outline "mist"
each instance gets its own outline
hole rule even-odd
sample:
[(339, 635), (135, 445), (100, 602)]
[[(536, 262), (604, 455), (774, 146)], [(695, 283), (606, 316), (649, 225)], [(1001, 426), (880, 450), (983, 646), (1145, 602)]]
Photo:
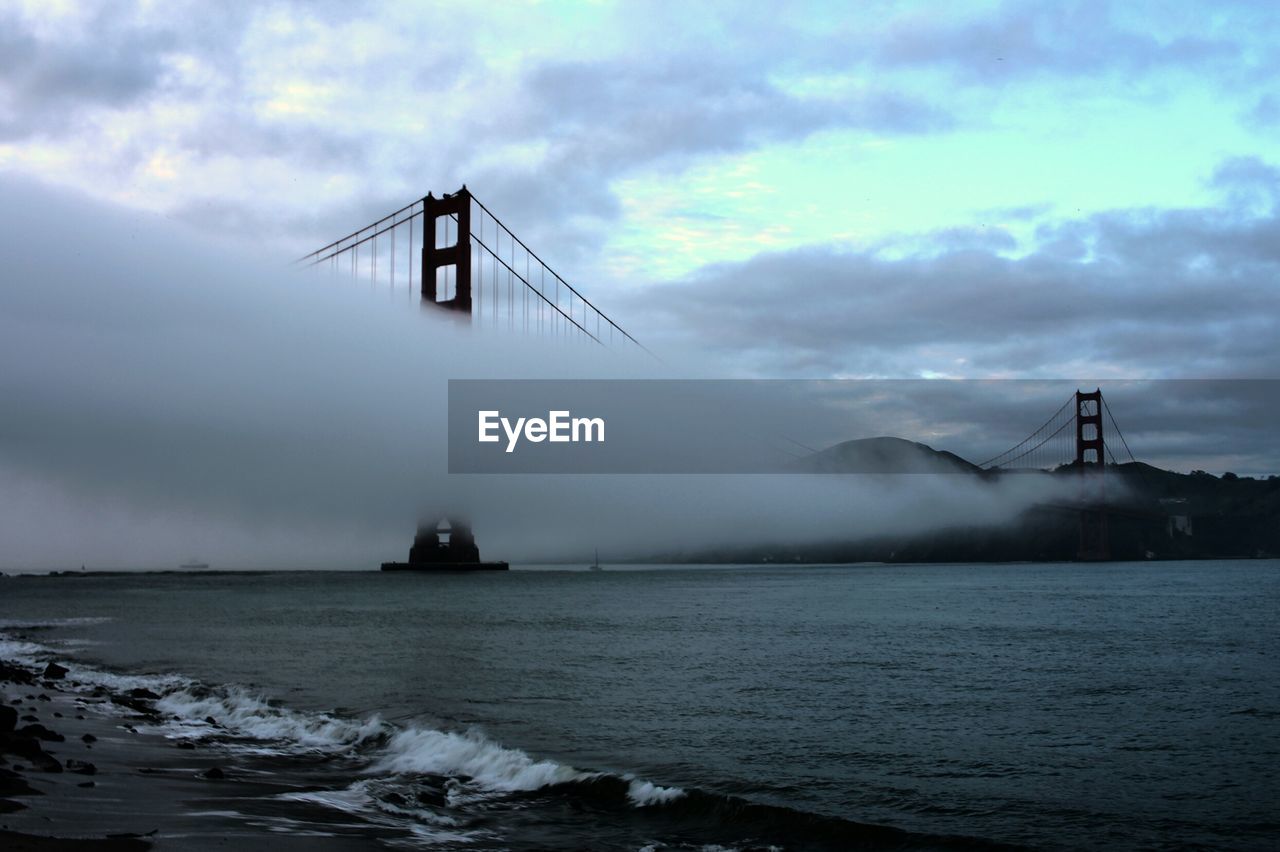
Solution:
[(995, 484), (954, 476), (464, 476), (447, 474), (446, 395), (448, 378), (634, 378), (691, 376), (697, 371), (598, 349), (543, 340), (501, 336), (465, 328), (418, 304), (414, 294), (292, 267), (287, 258), (265, 257), (205, 238), (157, 216), (110, 207), (37, 184), (4, 178), (0, 214), (0, 494), (0, 568), (169, 568), (195, 555), (217, 567), (366, 568), (404, 555), (420, 518), (456, 511), (471, 518), (483, 556), (519, 562), (584, 556), (595, 548), (616, 558), (731, 543), (842, 539), (963, 524), (999, 524), (1053, 493), (1047, 477), (1012, 477)]

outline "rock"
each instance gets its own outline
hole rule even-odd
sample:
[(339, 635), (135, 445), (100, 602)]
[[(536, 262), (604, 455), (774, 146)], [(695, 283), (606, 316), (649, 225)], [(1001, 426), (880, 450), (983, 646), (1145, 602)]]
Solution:
[(10, 706), (4, 705), (0, 705), (0, 732), (8, 732), (14, 730), (18, 720), (18, 712)]
[(46, 694), (42, 693), (37, 696), (37, 699), (43, 701), (48, 702), (52, 699)]
[(225, 778), (225, 773), (218, 766), (214, 766), (199, 774), (203, 777), (212, 780), (221, 780)]
[(44, 751), (37, 739), (31, 737), (23, 736), (21, 732), (0, 735), (0, 750), (12, 755), (23, 758), (31, 764), (34, 769), (47, 772), (58, 773), (63, 771), (61, 763)]
[(28, 685), (33, 683), (34, 679), (30, 671), (24, 668), (10, 663), (6, 661), (0, 661), (0, 682), (12, 682), (18, 684)]
[(66, 770), (73, 773), (85, 775), (92, 775), (96, 774), (96, 767), (93, 763), (80, 761), (73, 759), (68, 759), (65, 763)]
[(161, 697), (159, 695), (145, 688), (137, 688), (130, 690), (129, 695), (131, 698), (150, 700), (157, 700)]
[(39, 721), (38, 717), (30, 714), (21, 716), (21, 721), (25, 722), (34, 723)]
[(39, 790), (33, 788), (14, 771), (0, 770), (0, 795), (5, 797), (18, 796), (43, 795)]
[(194, 750), (196, 746), (194, 742), (188, 740), (184, 740), (177, 743), (176, 747), (180, 749), (190, 750)]
[(16, 731), (16, 735), (39, 739), (50, 742), (64, 742), (65, 738), (63, 735), (51, 730), (40, 724), (29, 724)]
[(93, 734), (85, 733), (81, 738), (86, 744), (96, 742), (97, 738)]
[(211, 716), (205, 716), (204, 722), (212, 726), (219, 726), (219, 724), (215, 718)]
[(66, 668), (54, 662), (49, 662), (42, 674), (42, 677), (52, 680), (59, 680), (65, 677), (69, 670)]
[(91, 780), (84, 782), (80, 783), (76, 786), (83, 788), (92, 788), (96, 786), (96, 782)]
[(139, 714), (147, 717), (150, 719), (158, 719), (154, 707), (149, 704), (147, 699), (136, 697), (129, 695), (112, 695), (110, 699), (112, 703), (129, 708)]

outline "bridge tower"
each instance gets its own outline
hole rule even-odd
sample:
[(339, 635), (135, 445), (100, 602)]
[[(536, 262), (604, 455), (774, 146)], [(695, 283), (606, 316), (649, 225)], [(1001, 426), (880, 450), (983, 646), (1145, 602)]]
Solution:
[(1085, 561), (1097, 561), (1109, 559), (1107, 520), (1104, 505), (1105, 446), (1103, 433), (1102, 396), (1100, 388), (1090, 393), (1077, 390), (1075, 395), (1076, 413), (1076, 455), (1075, 462), (1080, 478), (1080, 529), (1078, 559)]
[[(436, 198), (430, 193), (423, 199), (424, 215), (423, 231), (424, 235), (421, 257), (421, 297), (423, 303), (459, 313), (470, 321), (472, 312), (471, 239), (471, 195), (464, 185), (459, 191)], [(455, 288), (452, 298), (441, 300), (440, 270), (454, 269)], [(457, 235), (452, 244), (437, 246), (440, 219), (445, 221), (444, 234), (452, 232)]]

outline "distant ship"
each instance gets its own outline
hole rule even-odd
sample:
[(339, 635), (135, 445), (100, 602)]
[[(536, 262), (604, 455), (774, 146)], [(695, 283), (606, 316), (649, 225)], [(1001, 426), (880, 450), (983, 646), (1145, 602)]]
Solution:
[(198, 561), (194, 557), (186, 563), (179, 566), (180, 569), (185, 570), (208, 570), (210, 564)]

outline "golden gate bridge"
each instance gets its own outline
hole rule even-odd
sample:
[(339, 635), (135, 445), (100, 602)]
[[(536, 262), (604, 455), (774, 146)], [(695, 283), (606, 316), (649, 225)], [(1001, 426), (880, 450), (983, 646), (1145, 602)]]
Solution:
[[(436, 197), (431, 193), (298, 259), (298, 264), (397, 291), (465, 322), (489, 328), (653, 353), (540, 258), (464, 185), (456, 192)], [(1058, 507), (1078, 513), (1080, 525), (1079, 560), (1109, 560), (1107, 515), (1118, 510), (1108, 505), (1105, 478), (1107, 464), (1121, 465), (1105, 438), (1104, 421), (1119, 439), (1130, 464), (1136, 461), (1099, 388), (1091, 392), (1077, 390), (1050, 418), (1024, 439), (978, 465), (986, 471), (1003, 472), (1069, 470), (1078, 475), (1078, 498), (1072, 506)]]
[[(1076, 504), (1068, 509), (1079, 513), (1080, 535), (1077, 559), (1093, 561), (1110, 559), (1107, 515), (1116, 511), (1115, 507), (1109, 507), (1105, 485), (1105, 474), (1108, 462), (1116, 469), (1122, 464), (1105, 439), (1104, 421), (1119, 439), (1129, 463), (1137, 463), (1100, 389), (1091, 392), (1077, 391), (1047, 420), (1036, 430), (1013, 446), (981, 463), (979, 467), (989, 471), (1056, 470), (1068, 467), (1079, 476), (1079, 486)], [(1126, 514), (1135, 514), (1130, 508)]]
[(412, 298), (416, 290), (423, 304), (433, 306), (475, 325), (561, 339), (585, 341), (612, 347), (631, 347), (653, 354), (538, 256), (463, 185), (459, 191), (438, 198), (430, 194), (299, 259), (302, 265), (403, 291)]

